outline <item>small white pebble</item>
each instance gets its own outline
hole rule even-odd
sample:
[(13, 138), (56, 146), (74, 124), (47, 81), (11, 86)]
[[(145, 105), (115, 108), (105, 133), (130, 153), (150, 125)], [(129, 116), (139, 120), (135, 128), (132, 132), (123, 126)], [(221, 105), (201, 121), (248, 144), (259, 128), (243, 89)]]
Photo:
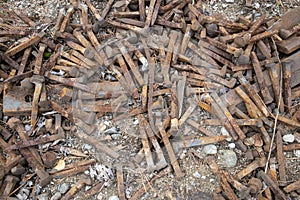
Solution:
[(258, 9), (260, 8), (260, 4), (257, 2), (255, 2), (254, 5), (255, 8)]
[(295, 138), (293, 134), (288, 134), (283, 136), (283, 141), (286, 142), (290, 143), (294, 142)]
[(235, 143), (229, 143), (228, 146), (229, 148), (234, 149), (236, 147)]
[(193, 172), (193, 177), (198, 178), (202, 177), (201, 176), (197, 170), (194, 174)]
[[(221, 134), (225, 136), (230, 136), (230, 135), (229, 132), (224, 128), (226, 127), (222, 127), (221, 130)], [(225, 140), (229, 142), (232, 140), (231, 137), (230, 137)]]
[(119, 200), (118, 196), (111, 196), (110, 195), (109, 200)]
[(294, 150), (294, 153), (296, 157), (300, 157), (300, 150)]
[(211, 144), (210, 145), (206, 145), (204, 148), (204, 152), (207, 154), (216, 154), (217, 152), (217, 147), (215, 145)]
[(27, 124), (25, 126), (25, 131), (28, 132), (31, 130), (31, 125)]
[(105, 199), (105, 193), (104, 195), (101, 191), (97, 196), (97, 200), (101, 200)]

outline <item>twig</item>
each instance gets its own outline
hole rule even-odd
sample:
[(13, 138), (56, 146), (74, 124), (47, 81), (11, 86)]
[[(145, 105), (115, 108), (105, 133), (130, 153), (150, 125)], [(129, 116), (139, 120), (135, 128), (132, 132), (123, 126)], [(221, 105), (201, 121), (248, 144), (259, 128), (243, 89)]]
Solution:
[[(271, 140), (270, 145), (268, 156), (265, 167), (265, 173), (267, 173), (269, 163), (273, 147), (273, 145), (275, 137), (277, 125), (279, 113), (279, 109), (281, 101), (282, 95), (279, 96), (279, 97), (279, 99), (277, 108), (277, 112), (275, 118), (274, 126)], [(276, 56), (278, 60), (280, 68), (280, 79), (279, 88), (280, 94), (282, 93), (282, 80), (283, 76), (282, 71), (282, 66), (281, 59), (279, 57), (278, 50), (277, 52), (277, 47), (273, 38), (274, 37), (271, 37), (272, 41), (273, 42), (276, 54)]]

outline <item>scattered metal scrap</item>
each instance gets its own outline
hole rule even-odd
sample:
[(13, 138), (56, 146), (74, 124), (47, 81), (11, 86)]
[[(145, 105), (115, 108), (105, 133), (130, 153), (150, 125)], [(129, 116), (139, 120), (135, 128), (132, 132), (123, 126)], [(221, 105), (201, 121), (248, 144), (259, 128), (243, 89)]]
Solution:
[[(22, 13), (15, 11), (17, 16), (27, 25), (18, 31), (1, 28), (0, 33), (1, 90), (3, 97), (3, 113), (10, 128), (1, 125), (0, 147), (3, 155), (0, 159), (0, 176), (1, 184), (0, 193), (4, 199), (14, 195), (22, 185), (18, 182), (25, 177), (23, 173), (25, 168), (31, 168), (32, 177), (38, 175), (29, 197), (35, 198), (38, 193), (37, 186), (44, 187), (53, 179), (57, 179), (82, 173), (97, 161), (77, 150), (59, 147), (59, 140), (64, 140), (67, 134), (75, 136), (86, 143), (91, 145), (101, 154), (113, 160), (123, 160), (118, 148), (104, 141), (99, 141), (95, 134), (103, 130), (96, 120), (110, 112), (115, 121), (130, 117), (137, 117), (139, 125), (140, 151), (116, 169), (118, 189), (120, 199), (126, 199), (124, 188), (124, 166), (139, 166), (141, 160), (145, 158), (148, 172), (161, 171), (148, 184), (153, 184), (156, 179), (169, 172), (171, 165), (177, 178), (184, 177), (184, 171), (178, 161), (178, 154), (182, 148), (190, 148), (201, 145), (221, 142), (229, 137), (207, 131), (205, 125), (219, 125), (224, 126), (239, 149), (251, 156), (252, 162), (242, 170), (233, 175), (219, 169), (213, 158), (207, 159), (212, 171), (220, 178), (221, 188), (215, 192), (214, 199), (247, 199), (251, 196), (261, 199), (277, 199), (299, 198), (299, 179), (292, 183), (287, 178), (284, 151), (299, 150), (297, 143), (285, 145), (281, 141), (287, 129), (298, 129), (300, 68), (299, 7), (289, 12), (278, 22), (264, 14), (254, 22), (242, 16), (235, 21), (229, 21), (205, 15), (201, 8), (201, 1), (178, 1), (142, 0), (123, 3), (110, 0), (103, 11), (99, 12), (89, 0), (79, 1), (72, 1), (69, 7), (61, 10), (55, 25), (46, 34), (44, 30), (32, 31), (37, 25)], [(86, 185), (95, 185), (87, 192), (90, 197), (102, 188), (102, 183), (93, 183), (89, 177), (82, 176), (79, 180), (61, 199), (69, 199), (79, 190)], [(67, 165), (63, 165), (55, 159), (57, 150), (86, 159)], [(196, 109), (204, 109), (217, 118), (198, 122), (192, 116)], [(191, 126), (205, 136), (183, 137), (181, 129), (185, 126)], [(145, 193), (149, 185), (137, 189), (130, 199), (137, 199)], [(30, 118), (30, 126), (26, 128), (19, 116)], [(41, 144), (50, 144), (46, 152), (39, 152)], [(110, 39), (100, 35), (100, 30), (106, 30)], [(39, 125), (43, 115), (47, 117), (44, 125)], [(246, 6), (250, 5), (252, 1), (246, 1)], [(78, 15), (78, 23), (73, 23)], [(55, 91), (60, 91), (59, 95), (55, 96)], [(266, 186), (262, 191), (262, 181)], [(286, 21), (292, 17), (292, 22)]]

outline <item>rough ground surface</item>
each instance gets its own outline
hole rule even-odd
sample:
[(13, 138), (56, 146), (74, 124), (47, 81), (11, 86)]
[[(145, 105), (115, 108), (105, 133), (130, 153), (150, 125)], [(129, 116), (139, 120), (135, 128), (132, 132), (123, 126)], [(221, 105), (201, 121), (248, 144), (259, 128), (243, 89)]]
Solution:
[[(142, 199), (211, 199), (210, 195), (218, 186), (218, 180), (212, 173), (206, 163), (206, 156), (204, 147), (199, 147), (182, 151), (180, 165), (187, 176), (180, 180), (175, 179), (173, 174), (171, 173), (159, 179), (143, 197)], [(233, 19), (240, 15), (249, 16), (255, 18), (266, 12), (271, 16), (279, 16), (289, 8), (300, 5), (300, 0), (264, 1), (253, 1), (253, 7), (249, 8), (244, 6), (244, 2), (235, 0), (236, 3), (226, 3), (231, 1), (224, 0), (218, 1), (210, 0), (212, 1), (205, 1), (205, 11), (209, 14), (214, 14)], [(60, 8), (68, 4), (67, 0), (9, 0), (5, 3), (1, 2), (10, 9), (19, 9), (36, 21), (38, 20), (49, 23), (56, 17)], [(134, 136), (138, 128), (137, 124), (135, 123), (134, 119), (129, 119), (115, 124), (111, 122), (109, 117), (101, 119), (100, 124), (108, 128), (117, 127), (118, 129), (116, 137), (119, 136), (118, 143), (130, 145), (134, 154), (134, 147), (137, 142)], [(128, 197), (139, 187), (147, 184), (147, 180), (151, 179), (155, 174), (146, 175), (141, 170), (128, 168), (125, 174), (125, 186)], [(223, 150), (232, 150), (237, 156), (237, 162), (234, 167), (227, 168), (229, 172), (233, 174), (248, 164), (243, 153), (235, 148), (229, 146), (230, 142), (225, 142), (216, 144), (218, 151), (214, 156), (220, 158), (218, 160), (221, 167), (226, 168), (226, 167), (221, 158)], [(41, 197), (40, 199), (50, 199), (54, 194), (62, 189), (65, 182), (69, 187), (76, 182), (76, 177), (69, 177), (69, 178), (57, 181), (55, 180), (48, 186), (41, 191), (41, 194), (45, 194), (45, 198)], [(115, 177), (108, 176), (105, 186), (97, 197), (99, 199), (108, 199), (114, 195), (118, 195)], [(300, 169), (299, 162), (299, 158), (291, 153), (286, 155), (289, 168), (288, 171), (291, 182), (299, 179), (299, 173)], [(84, 144), (74, 138), (69, 137), (65, 143), (66, 146), (70, 146), (78, 149), (90, 155), (97, 156), (97, 154), (91, 146)], [(197, 110), (194, 114), (199, 120), (211, 117), (201, 110)], [(216, 132), (217, 136), (221, 134), (221, 127), (211, 127), (212, 131)], [(76, 195), (75, 199), (82, 199), (84, 195), (84, 189)], [(192, 134), (192, 128), (186, 126), (182, 132)], [(102, 9), (104, 3), (93, 2), (97, 9)], [(72, 162), (75, 158), (70, 156), (65, 158), (66, 163)], [(61, 159), (65, 156), (61, 154)], [(111, 171), (108, 166), (107, 171)], [(96, 197), (91, 198), (96, 199)]]

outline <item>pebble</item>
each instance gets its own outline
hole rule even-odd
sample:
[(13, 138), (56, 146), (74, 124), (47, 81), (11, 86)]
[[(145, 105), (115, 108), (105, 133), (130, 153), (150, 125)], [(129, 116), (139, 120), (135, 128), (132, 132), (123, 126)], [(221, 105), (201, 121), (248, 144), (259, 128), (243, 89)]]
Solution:
[[(221, 130), (221, 134), (225, 136), (230, 136), (229, 132), (224, 128), (226, 127), (222, 127)], [(230, 142), (232, 139), (231, 137), (230, 137), (225, 140)]]
[(217, 147), (215, 145), (211, 144), (210, 145), (206, 145), (204, 148), (204, 152), (207, 154), (216, 154), (217, 152)]
[(101, 191), (97, 196), (97, 200), (101, 200), (105, 199), (105, 193), (104, 195)]
[(60, 192), (56, 192), (51, 198), (50, 200), (57, 200), (61, 199), (61, 195), (62, 196)]
[(225, 0), (226, 3), (234, 3), (234, 0)]
[(31, 125), (27, 124), (25, 126), (25, 131), (28, 132), (31, 130)]
[(288, 134), (283, 136), (283, 141), (286, 142), (290, 143), (294, 142), (295, 138), (293, 134)]
[(119, 200), (118, 196), (110, 196), (108, 200)]
[(229, 143), (228, 146), (230, 149), (234, 149), (236, 147), (235, 143)]
[(294, 153), (296, 157), (300, 157), (300, 150), (294, 150)]
[(61, 194), (65, 194), (69, 189), (70, 186), (66, 183), (62, 183), (64, 184), (60, 185), (58, 189)]
[(219, 152), (219, 156), (221, 164), (228, 168), (234, 167), (237, 163), (237, 158), (236, 153), (232, 150), (220, 150)]
[(198, 171), (197, 171), (193, 173), (193, 177), (197, 178), (201, 178), (201, 176)]
[(300, 143), (300, 133), (296, 132), (294, 132), (294, 134), (296, 142)]
[(121, 134), (112, 134), (111, 136), (113, 140), (119, 140), (121, 138)]
[(28, 197), (30, 193), (30, 191), (28, 189), (24, 188), (22, 188), (18, 193), (16, 196), (17, 196), (18, 200), (24, 200), (28, 199)]
[(255, 8), (258, 9), (260, 8), (260, 4), (257, 2), (255, 2), (254, 5)]
[(44, 193), (38, 196), (37, 197), (38, 200), (48, 200), (48, 194), (46, 193)]

